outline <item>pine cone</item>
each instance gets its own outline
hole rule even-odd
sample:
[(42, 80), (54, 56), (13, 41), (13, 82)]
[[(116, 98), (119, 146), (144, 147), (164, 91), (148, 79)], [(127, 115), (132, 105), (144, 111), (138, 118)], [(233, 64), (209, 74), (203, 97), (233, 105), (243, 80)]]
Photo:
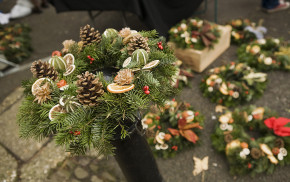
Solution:
[(45, 84), (37, 89), (35, 93), (35, 97), (34, 101), (38, 101), (38, 104), (41, 104), (47, 100), (51, 99), (50, 93), (53, 91), (50, 89), (50, 85), (47, 81)]
[(35, 60), (32, 64), (31, 69), (30, 69), (33, 74), (34, 77), (39, 78), (47, 77), (53, 80), (56, 80), (57, 78), (58, 73), (48, 62), (44, 62), (40, 60), (36, 61)]
[(121, 86), (124, 85), (128, 85), (132, 83), (130, 82), (132, 82), (134, 78), (134, 74), (133, 74), (132, 70), (128, 69), (124, 69), (119, 71), (117, 76), (114, 79), (114, 80), (117, 84)]
[(274, 147), (275, 146), (279, 148), (284, 148), (285, 145), (283, 139), (279, 138), (277, 138), (274, 143)]
[(226, 143), (228, 143), (232, 142), (233, 138), (234, 137), (230, 134), (226, 134), (225, 136), (224, 134), (224, 139)]
[(96, 30), (92, 27), (90, 25), (86, 25), (86, 26), (81, 28), (80, 31), (80, 37), (84, 47), (91, 44), (97, 42), (95, 43), (99, 43), (101, 40), (101, 36), (98, 30)]
[(253, 159), (259, 159), (261, 157), (262, 153), (260, 149), (256, 148), (252, 148), (250, 153)]
[(100, 97), (104, 92), (102, 83), (99, 80), (95, 75), (86, 71), (85, 74), (79, 75), (77, 76), (79, 80), (77, 82), (78, 88), (77, 92), (78, 94), (77, 98), (80, 100), (78, 101), (84, 105), (92, 106), (96, 106), (98, 101), (98, 97)]
[(138, 49), (144, 49), (148, 54), (150, 50), (150, 49), (147, 42), (148, 42), (148, 38), (147, 37), (145, 38), (140, 35), (141, 34), (137, 34), (133, 36), (129, 41), (127, 49), (128, 50), (128, 54), (131, 55), (132, 55), (133, 52)]

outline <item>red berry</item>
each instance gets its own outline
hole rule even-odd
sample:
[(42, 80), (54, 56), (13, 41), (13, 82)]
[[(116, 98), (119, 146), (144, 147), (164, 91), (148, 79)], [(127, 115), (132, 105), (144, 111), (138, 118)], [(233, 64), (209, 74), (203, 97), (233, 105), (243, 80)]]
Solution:
[(199, 112), (195, 112), (195, 116), (198, 116), (199, 114)]
[(159, 129), (161, 129), (161, 126), (159, 125), (156, 127)]
[(156, 120), (160, 120), (160, 116), (156, 116), (155, 118)]
[(149, 86), (144, 86), (143, 89), (143, 91), (149, 90)]
[(81, 134), (81, 132), (79, 131), (75, 131), (74, 134), (76, 136)]
[(250, 163), (248, 163), (248, 167), (249, 169), (252, 168), (252, 164)]
[(88, 59), (92, 59), (90, 55), (87, 56)]
[(72, 134), (73, 134), (73, 131), (70, 130), (69, 133)]
[(150, 95), (150, 91), (148, 90), (144, 91), (144, 93), (148, 95), (149, 93)]
[(52, 54), (52, 56), (62, 56), (61, 52), (59, 51), (53, 51)]

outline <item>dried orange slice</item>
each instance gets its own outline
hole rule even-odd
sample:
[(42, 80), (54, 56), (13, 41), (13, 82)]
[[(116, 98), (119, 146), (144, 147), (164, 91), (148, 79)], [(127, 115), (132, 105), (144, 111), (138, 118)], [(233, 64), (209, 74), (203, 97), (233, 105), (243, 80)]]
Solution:
[(131, 62), (132, 58), (130, 57), (128, 57), (124, 62), (122, 66), (123, 66), (123, 68), (127, 67), (127, 65), (128, 67)]
[(124, 93), (129, 91), (133, 89), (135, 85), (134, 84), (121, 86), (116, 83), (111, 83), (113, 84), (110, 84), (107, 86), (107, 90), (112, 93)]
[(37, 89), (39, 89), (43, 84), (42, 83), (46, 80), (47, 81), (51, 81), (47, 78), (41, 78), (37, 80), (36, 80), (32, 86), (31, 90), (33, 95), (35, 96), (36, 94)]
[(74, 64), (75, 59), (73, 55), (69, 53), (70, 54), (66, 54), (63, 58), (63, 59), (66, 63), (67, 67), (71, 65), (75, 65)]
[(56, 116), (57, 118), (57, 114), (60, 113), (64, 113), (65, 112), (63, 108), (60, 104), (58, 104), (56, 105), (50, 109), (49, 114), (49, 118), (52, 122)]
[(75, 68), (75, 65), (71, 65), (67, 67), (66, 70), (66, 72), (62, 75), (67, 76), (74, 72)]
[(152, 61), (144, 66), (142, 69), (151, 69), (155, 67), (159, 64), (160, 61), (159, 60), (155, 60), (153, 61)]

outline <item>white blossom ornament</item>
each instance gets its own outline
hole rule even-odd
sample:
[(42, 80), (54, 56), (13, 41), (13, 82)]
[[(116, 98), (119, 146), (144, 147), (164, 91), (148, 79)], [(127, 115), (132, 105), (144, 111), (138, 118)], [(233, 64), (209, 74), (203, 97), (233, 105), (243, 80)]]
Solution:
[(213, 87), (208, 87), (208, 91), (211, 92), (213, 92)]
[(284, 148), (280, 148), (279, 150), (280, 152), (283, 156), (287, 156), (287, 150)]
[(266, 57), (264, 60), (264, 64), (269, 65), (273, 64), (272, 63), (272, 58), (270, 57)]

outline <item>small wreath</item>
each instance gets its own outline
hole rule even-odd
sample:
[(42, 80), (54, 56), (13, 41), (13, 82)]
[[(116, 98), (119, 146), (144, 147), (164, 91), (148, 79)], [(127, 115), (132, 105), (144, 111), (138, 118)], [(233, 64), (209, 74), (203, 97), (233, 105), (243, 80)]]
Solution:
[(267, 75), (264, 73), (257, 72), (253, 69), (243, 63), (238, 63), (232, 62), (232, 63), (224, 66), (213, 68), (209, 72), (201, 82), (200, 87), (202, 91), (204, 96), (210, 98), (212, 102), (220, 104), (227, 106), (233, 106), (247, 102), (251, 101), (254, 98), (261, 96), (266, 86), (266, 81)]
[(148, 113), (142, 121), (143, 128), (147, 128), (147, 139), (149, 143), (154, 154), (159, 157), (167, 158), (175, 156), (179, 152), (185, 149), (193, 146), (199, 142), (199, 138), (198, 135), (203, 126), (204, 117), (197, 111), (193, 110), (193, 108), (189, 104), (185, 102), (179, 103), (174, 100), (170, 101), (167, 101), (164, 108), (162, 108), (162, 111), (157, 113)]
[(241, 46), (238, 50), (238, 58), (240, 62), (245, 62), (252, 67), (257, 68), (255, 69), (263, 71), (276, 70), (278, 69), (283, 70), (290, 70), (290, 54), (289, 56), (290, 49), (288, 46), (284, 47), (281, 45), (281, 41), (278, 39), (269, 38), (267, 39), (260, 39), (251, 43), (247, 45), (246, 44)]
[[(290, 119), (281, 117), (277, 118), (273, 117), (275, 114), (267, 108), (251, 106), (239, 110), (238, 108), (233, 112), (227, 112), (219, 117), (219, 123), (216, 128), (214, 133), (211, 137), (213, 146), (216, 150), (225, 154), (230, 166), (230, 173), (233, 175), (240, 175), (249, 173), (253, 176), (256, 174), (265, 172), (272, 173), (278, 164), (283, 165), (290, 163), (290, 157), (287, 153), (290, 149)], [(259, 133), (252, 133), (256, 131)]]
[(30, 27), (26, 24), (13, 24), (15, 25), (3, 26), (0, 25), (0, 52), (2, 55), (3, 53), (7, 60), (8, 60), (15, 63), (19, 63), (23, 61), (28, 58), (31, 54), (32, 50), (30, 32), (31, 31)]
[(231, 43), (233, 44), (240, 45), (246, 43), (252, 42), (252, 41), (256, 40), (256, 35), (252, 32), (244, 29), (246, 28), (246, 27), (251, 25), (253, 23), (248, 19), (235, 19), (228, 23), (228, 24), (232, 26), (231, 39)]
[(170, 82), (176, 71), (174, 64), (176, 60), (171, 50), (166, 46), (164, 38), (158, 36), (156, 30), (150, 31), (138, 32), (125, 27), (118, 32), (114, 29), (106, 29), (103, 34), (87, 25), (80, 30), (81, 41), (67, 40), (63, 42), (64, 47), (61, 51), (54, 51), (51, 59), (47, 62), (39, 60), (34, 62), (31, 67), (34, 78), (23, 82), (25, 97), (18, 114), (18, 122), (20, 126), (20, 135), (25, 138), (43, 138), (53, 135), (57, 144), (65, 146), (67, 150), (75, 154), (83, 154), (90, 148), (95, 148), (99, 154), (113, 154), (113, 148), (111, 141), (122, 139), (129, 135), (127, 129), (136, 121), (137, 113), (148, 108), (150, 104), (163, 105), (165, 100), (176, 92)]
[(192, 18), (187, 20), (183, 20), (175, 26), (170, 29), (169, 32), (169, 41), (175, 43), (177, 47), (184, 48), (193, 48), (198, 50), (202, 50), (207, 47), (208, 47), (212, 48), (214, 44), (218, 42), (218, 38), (220, 37), (220, 32), (218, 29), (217, 25), (209, 22), (198, 19), (199, 18), (193, 19)]

